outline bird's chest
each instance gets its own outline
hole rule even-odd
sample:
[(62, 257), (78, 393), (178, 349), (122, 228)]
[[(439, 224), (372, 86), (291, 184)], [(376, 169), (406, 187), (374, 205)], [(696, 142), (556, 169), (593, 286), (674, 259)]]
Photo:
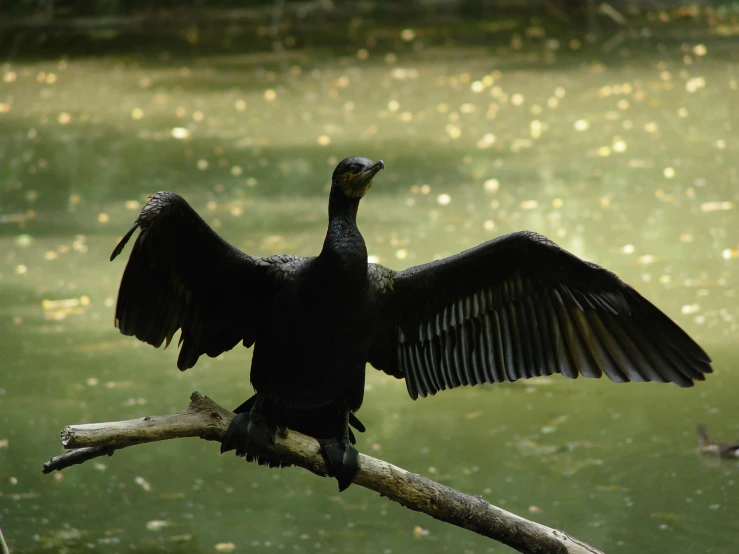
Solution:
[(278, 300), (281, 305), (274, 313), (279, 317), (272, 324), (290, 332), (287, 336), (283, 334), (283, 339), (302, 350), (305, 354), (328, 363), (331, 359), (340, 362), (347, 362), (345, 358), (355, 352), (361, 352), (370, 328), (368, 315), (369, 309), (365, 288), (340, 286), (333, 283), (321, 283), (309, 287), (310, 283), (303, 283)]
[(250, 380), (257, 391), (263, 391), (280, 398), (288, 405), (303, 408), (327, 404), (341, 397), (351, 409), (358, 409), (363, 395), (365, 368), (374, 327), (364, 287), (338, 287), (324, 281), (322, 285), (307, 279), (287, 288), (275, 298), (273, 309), (269, 311), (268, 321), (256, 342)]
[(343, 373), (359, 367), (364, 368), (373, 328), (370, 304), (368, 299), (366, 273), (345, 271), (342, 267), (333, 272), (321, 271), (307, 272), (291, 282), (276, 296), (266, 324), (256, 346), (260, 356), (271, 365), (294, 366), (293, 372), (324, 375)]

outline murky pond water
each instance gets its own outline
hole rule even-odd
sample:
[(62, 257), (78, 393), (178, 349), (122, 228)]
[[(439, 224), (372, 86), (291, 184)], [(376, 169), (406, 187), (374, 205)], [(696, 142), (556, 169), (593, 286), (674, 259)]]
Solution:
[(508, 552), (503, 546), (399, 507), (357, 486), (339, 495), (335, 483), (296, 469), (268, 470), (217, 453), (217, 445), (191, 439), (140, 446), (44, 477), (41, 464), (60, 451), (58, 432), (65, 424), (123, 419), (180, 411), (195, 389), (230, 407), (247, 398), (250, 352), (239, 348), (181, 374), (175, 367), (176, 348), (158, 352), (113, 329), (113, 304), (124, 262), (106, 261), (118, 238), (128, 229), (149, 192), (178, 191), (230, 242), (255, 255), (283, 252), (310, 255), (319, 251), (325, 231), (328, 181), (335, 161), (358, 153), (387, 163), (360, 209), (360, 225), (372, 257), (397, 269), (456, 252), (499, 234), (527, 228), (545, 234), (579, 255), (610, 268), (650, 298), (702, 343), (715, 360), (716, 373), (693, 389), (559, 378), (455, 391), (412, 403), (402, 383), (369, 368), (362, 418), (369, 431), (359, 438), (359, 449), (569, 533), (608, 552), (733, 552), (739, 533), (739, 466), (695, 455), (696, 425), (701, 421), (722, 438), (738, 438), (737, 267), (739, 260), (737, 157), (739, 150), (739, 43), (728, 35), (733, 27), (660, 27), (653, 37), (590, 45), (580, 30), (522, 16), (502, 20), (383, 27), (355, 20), (283, 28), (284, 52), (272, 52), (268, 26), (188, 27), (175, 40), (97, 32), (90, 38), (50, 34), (28, 49), (29, 33), (0, 63), (0, 525), (14, 551), (129, 552)]

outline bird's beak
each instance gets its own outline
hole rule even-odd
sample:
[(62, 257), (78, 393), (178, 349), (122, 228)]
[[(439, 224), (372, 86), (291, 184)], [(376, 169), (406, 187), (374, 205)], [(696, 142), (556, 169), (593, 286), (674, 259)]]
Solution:
[(362, 198), (372, 185), (373, 178), (380, 170), (384, 169), (384, 162), (380, 160), (375, 163), (364, 170), (354, 175), (349, 175), (347, 182), (348, 187), (345, 191), (348, 195), (357, 198)]
[(374, 164), (358, 174), (358, 176), (362, 182), (362, 183), (367, 185), (367, 189), (371, 186), (371, 182), (373, 178), (379, 171), (384, 169), (384, 163), (381, 159)]

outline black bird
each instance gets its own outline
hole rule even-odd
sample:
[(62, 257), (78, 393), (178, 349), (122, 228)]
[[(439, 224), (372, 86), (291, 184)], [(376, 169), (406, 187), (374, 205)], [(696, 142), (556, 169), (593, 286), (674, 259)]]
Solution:
[(460, 386), (509, 381), (558, 373), (570, 378), (607, 376), (615, 382), (642, 381), (671, 382), (686, 388), (712, 371), (709, 356), (673, 321), (610, 271), (582, 260), (535, 232), (519, 232), (500, 237), (448, 258), (396, 272), (377, 264), (368, 264), (366, 245), (356, 223), (358, 205), (384, 164), (359, 156), (342, 160), (333, 172), (328, 211), (328, 229), (322, 250), (316, 258), (281, 255), (259, 258), (244, 253), (218, 236), (181, 197), (168, 191), (153, 194), (131, 229), (112, 252), (111, 260), (118, 256), (137, 227), (141, 229), (122, 278), (116, 309), (116, 324), (120, 331), (158, 347), (181, 329), (178, 367), (183, 370), (193, 367), (201, 355), (216, 356), (240, 343), (254, 349), (250, 378), (256, 394), (239, 407), (221, 448), (273, 466), (284, 465), (263, 449), (273, 441), (277, 426), (285, 426), (317, 438), (331, 475), (338, 479), (340, 491), (349, 486), (360, 466), (350, 426), (365, 430), (354, 414), (362, 405), (366, 362), (404, 381), (413, 399)]

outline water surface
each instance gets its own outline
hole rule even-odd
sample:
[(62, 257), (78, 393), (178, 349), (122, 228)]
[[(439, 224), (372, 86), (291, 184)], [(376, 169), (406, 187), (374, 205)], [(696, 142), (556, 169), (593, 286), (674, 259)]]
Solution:
[(296, 469), (268, 470), (217, 453), (217, 444), (185, 439), (137, 447), (44, 477), (41, 463), (61, 451), (57, 433), (66, 424), (133, 418), (182, 410), (193, 389), (234, 407), (252, 393), (247, 378), (251, 352), (240, 348), (181, 373), (175, 367), (176, 348), (160, 351), (118, 334), (111, 321), (123, 260), (106, 261), (149, 194), (160, 189), (179, 192), (230, 242), (252, 254), (317, 254), (325, 233), (327, 188), (334, 163), (354, 154), (385, 160), (386, 167), (361, 205), (359, 223), (373, 258), (396, 270), (456, 252), (498, 235), (526, 228), (545, 234), (577, 254), (611, 269), (653, 301), (704, 345), (715, 361), (716, 373), (695, 388), (556, 378), (459, 390), (412, 403), (402, 383), (369, 368), (359, 449), (587, 541), (610, 554), (644, 552), (731, 552), (739, 532), (738, 464), (697, 457), (695, 426), (701, 421), (722, 438), (738, 438), (736, 353), (739, 234), (737, 223), (737, 42), (715, 26), (657, 25), (651, 38), (627, 37), (614, 47), (588, 43), (584, 31), (554, 21), (517, 17), (398, 27), (356, 19), (329, 23), (284, 24), (279, 38), (286, 48), (273, 52), (268, 26), (192, 27), (155, 42), (147, 35), (48, 33), (34, 43), (28, 32), (0, 64), (0, 364), (0, 525), (15, 552), (396, 552), (509, 552), (506, 547), (407, 510), (356, 486), (338, 495), (335, 483)]

